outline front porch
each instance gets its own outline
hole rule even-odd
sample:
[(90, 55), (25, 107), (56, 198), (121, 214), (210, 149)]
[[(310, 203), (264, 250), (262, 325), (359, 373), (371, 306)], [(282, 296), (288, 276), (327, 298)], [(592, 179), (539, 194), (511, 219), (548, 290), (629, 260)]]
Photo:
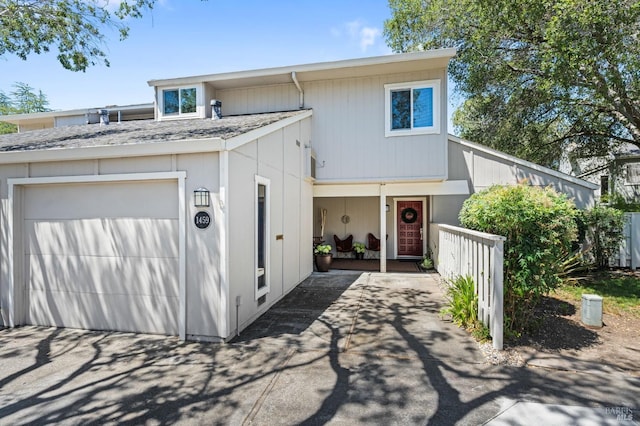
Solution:
[[(334, 257), (331, 266), (331, 270), (359, 271), (370, 272), (380, 272), (380, 259), (363, 259), (361, 260), (353, 258), (338, 258)], [(387, 259), (386, 264), (387, 272), (398, 273), (419, 273), (424, 272), (419, 266), (419, 260), (405, 260)]]

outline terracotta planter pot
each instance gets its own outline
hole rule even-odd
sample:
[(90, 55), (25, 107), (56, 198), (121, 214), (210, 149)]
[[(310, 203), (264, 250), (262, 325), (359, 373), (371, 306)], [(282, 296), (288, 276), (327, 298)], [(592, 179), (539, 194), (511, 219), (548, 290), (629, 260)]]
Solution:
[(315, 260), (316, 266), (318, 272), (327, 272), (330, 268), (330, 267), (332, 260), (332, 255), (331, 253), (329, 254), (319, 254), (315, 256)]

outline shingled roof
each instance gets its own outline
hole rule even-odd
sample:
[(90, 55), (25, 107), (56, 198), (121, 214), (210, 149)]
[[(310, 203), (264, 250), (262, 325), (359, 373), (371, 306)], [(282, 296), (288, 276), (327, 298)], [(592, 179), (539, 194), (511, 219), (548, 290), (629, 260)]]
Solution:
[(209, 139), (217, 138), (226, 140), (279, 121), (303, 113), (300, 111), (281, 112), (234, 116), (228, 116), (218, 120), (204, 119), (191, 119), (164, 121), (147, 120), (122, 122), (102, 126), (98, 124), (65, 126), (4, 135), (0, 135), (0, 152), (8, 152), (101, 146), (110, 146), (152, 143), (171, 141)]

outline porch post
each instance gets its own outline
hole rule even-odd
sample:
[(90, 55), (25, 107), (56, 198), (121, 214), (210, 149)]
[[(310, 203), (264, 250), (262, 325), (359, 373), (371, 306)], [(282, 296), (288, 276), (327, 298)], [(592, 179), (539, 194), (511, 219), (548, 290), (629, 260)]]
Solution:
[(380, 184), (380, 198), (379, 196), (380, 203), (380, 246), (380, 273), (387, 273), (386, 268), (387, 264), (386, 260), (387, 242), (386, 234), (387, 236), (386, 215), (386, 193), (387, 193), (385, 184)]

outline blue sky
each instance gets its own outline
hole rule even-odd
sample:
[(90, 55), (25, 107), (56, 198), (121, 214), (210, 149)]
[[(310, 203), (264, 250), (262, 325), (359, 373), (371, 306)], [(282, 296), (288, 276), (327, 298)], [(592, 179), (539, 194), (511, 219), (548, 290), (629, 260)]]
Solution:
[(152, 102), (152, 91), (146, 83), (150, 79), (175, 77), (299, 64), (390, 54), (382, 33), (384, 21), (391, 16), (386, 0), (264, 1), (255, 0), (233, 1), (211, 0), (162, 0), (140, 20), (129, 20), (131, 29), (129, 38), (121, 42), (116, 34), (110, 34), (106, 46), (110, 68), (100, 65), (91, 67), (84, 73), (64, 70), (57, 61), (54, 53), (43, 55), (32, 55), (25, 61), (9, 55), (0, 58), (0, 90), (10, 93), (14, 82), (24, 82), (46, 94), (52, 109), (71, 109)]

